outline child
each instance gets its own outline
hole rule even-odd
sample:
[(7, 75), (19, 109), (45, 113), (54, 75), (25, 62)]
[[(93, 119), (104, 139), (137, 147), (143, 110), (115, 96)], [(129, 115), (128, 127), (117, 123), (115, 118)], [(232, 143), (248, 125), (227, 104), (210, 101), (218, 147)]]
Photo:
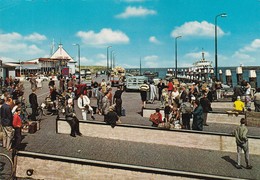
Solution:
[(150, 122), (151, 120), (153, 124), (151, 125), (154, 127), (158, 127), (159, 123), (160, 123), (164, 122), (162, 120), (162, 114), (160, 113), (160, 109), (158, 108), (156, 108), (156, 112), (152, 114), (151, 114), (150, 118)]
[(168, 103), (167, 101), (164, 108), (164, 110), (165, 122), (169, 122), (169, 117), (171, 112), (171, 108), (169, 104)]

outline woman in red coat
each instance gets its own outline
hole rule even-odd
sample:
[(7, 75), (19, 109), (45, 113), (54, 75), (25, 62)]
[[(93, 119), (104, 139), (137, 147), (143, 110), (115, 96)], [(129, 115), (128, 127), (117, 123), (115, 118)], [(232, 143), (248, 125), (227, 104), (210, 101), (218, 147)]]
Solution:
[(18, 107), (15, 112), (13, 116), (13, 126), (15, 130), (14, 137), (14, 143), (13, 148), (17, 150), (18, 150), (19, 147), (21, 143), (22, 137), (21, 133), (22, 127), (22, 121), (20, 117), (21, 110), (22, 109)]

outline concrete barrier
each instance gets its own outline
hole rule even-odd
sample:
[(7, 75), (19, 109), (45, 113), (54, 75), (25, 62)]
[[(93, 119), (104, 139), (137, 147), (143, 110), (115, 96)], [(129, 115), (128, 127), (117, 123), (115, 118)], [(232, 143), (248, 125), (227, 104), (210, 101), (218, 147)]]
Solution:
[[(144, 126), (124, 125), (119, 125), (114, 128), (110, 126), (100, 122), (86, 121), (80, 121), (80, 130), (84, 137), (85, 136), (96, 137), (100, 138), (120, 140), (127, 141), (147, 143), (158, 144), (190, 148), (196, 148), (201, 149), (222, 151), (231, 152), (236, 152), (236, 148), (235, 139), (231, 134), (217, 133), (204, 132), (183, 130), (163, 130), (156, 128)], [(249, 138), (250, 154), (260, 155), (260, 138), (254, 137)], [(57, 133), (70, 134), (70, 127), (68, 123), (64, 120), (57, 120)], [(155, 138), (149, 138), (151, 137), (157, 137)]]
[(116, 163), (99, 161), (77, 158), (61, 156), (47, 154), (37, 153), (31, 152), (21, 151), (17, 153), (15, 158), (17, 163), (15, 176), (19, 178), (34, 179), (76, 179), (74, 180), (83, 179), (166, 179), (164, 180), (179, 179), (222, 179), (228, 180), (230, 179), (234, 180), (238, 178), (220, 176), (207, 174), (203, 174), (194, 172), (189, 172), (149, 167)]

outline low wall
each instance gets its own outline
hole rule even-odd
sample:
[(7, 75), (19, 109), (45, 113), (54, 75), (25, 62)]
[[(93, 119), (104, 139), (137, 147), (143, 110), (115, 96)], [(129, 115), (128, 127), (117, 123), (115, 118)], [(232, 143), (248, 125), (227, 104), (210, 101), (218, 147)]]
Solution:
[[(217, 113), (211, 112), (207, 114), (209, 115), (208, 116), (207, 121), (209, 123), (214, 123), (229, 124), (240, 125), (240, 119), (245, 117), (245, 115), (241, 115), (241, 114), (237, 116), (228, 116), (228, 114), (224, 113)], [(149, 118), (151, 114), (155, 112), (155, 110), (153, 109), (143, 109), (143, 117)], [(164, 115), (163, 110), (161, 110), (162, 115)]]
[(131, 165), (114, 163), (75, 158), (45, 154), (22, 151), (17, 153), (16, 158), (15, 157), (17, 163), (15, 176), (19, 178), (38, 179), (94, 179), (161, 179), (167, 180), (176, 179), (195, 179), (193, 178), (202, 179), (236, 179), (234, 178), (211, 175), (189, 172), (171, 170), (148, 167)]
[(247, 125), (253, 127), (260, 127), (260, 112), (249, 111), (245, 113), (247, 114), (246, 115)]
[[(80, 125), (80, 130), (84, 137), (85, 136), (96, 137), (100, 138), (120, 140), (127, 141), (137, 142), (158, 144), (174, 146), (189, 148), (196, 148), (201, 149), (223, 151), (232, 152), (236, 152), (236, 147), (235, 140), (234, 136), (228, 134), (220, 133), (214, 133), (194, 131), (182, 130), (163, 130), (156, 128), (150, 127), (146, 127), (130, 125), (119, 125), (114, 128), (110, 126), (100, 122), (86, 121), (82, 122), (81, 120)], [(253, 137), (249, 138), (250, 154), (260, 155), (260, 138)], [(68, 123), (64, 120), (57, 120), (57, 127), (56, 129), (57, 133), (70, 134), (70, 127)], [(149, 138), (151, 137), (157, 137), (155, 138)]]

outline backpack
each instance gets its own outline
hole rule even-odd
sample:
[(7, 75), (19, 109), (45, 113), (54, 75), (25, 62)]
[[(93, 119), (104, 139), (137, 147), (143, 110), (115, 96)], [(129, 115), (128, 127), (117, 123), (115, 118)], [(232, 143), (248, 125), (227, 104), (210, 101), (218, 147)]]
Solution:
[(185, 102), (181, 104), (181, 112), (184, 114), (189, 113), (187, 114), (191, 114), (193, 110), (193, 108), (191, 104), (192, 103), (186, 102)]

